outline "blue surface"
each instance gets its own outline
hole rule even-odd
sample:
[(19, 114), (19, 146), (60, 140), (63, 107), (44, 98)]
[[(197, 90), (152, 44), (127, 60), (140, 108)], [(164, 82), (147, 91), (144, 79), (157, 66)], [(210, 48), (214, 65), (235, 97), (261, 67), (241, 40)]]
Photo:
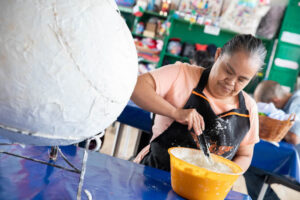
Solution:
[[(103, 199), (110, 200), (120, 199), (124, 200), (129, 199), (152, 199), (184, 199), (177, 195), (171, 188), (170, 181), (170, 173), (168, 172), (140, 165), (95, 152), (89, 152), (87, 167), (83, 188), (90, 191), (94, 199)], [(69, 172), (65, 170), (4, 154), (0, 153), (0, 199), (53, 199), (57, 200), (62, 199), (76, 199), (77, 189), (79, 181), (79, 174)], [(0, 149), (1, 150), (47, 161), (49, 148), (47, 147), (39, 147), (27, 146), (23, 148), (17, 145), (2, 146), (1, 144)], [(74, 146), (62, 147), (62, 151), (75, 166), (81, 169), (81, 161), (83, 154), (83, 150)], [(248, 196), (231, 190), (226, 198), (228, 200), (247, 200), (252, 199)], [(55, 164), (67, 167), (67, 165), (59, 156)], [(82, 192), (82, 199), (87, 199), (87, 196)]]
[(142, 130), (147, 132), (151, 132), (152, 125), (151, 116), (150, 112), (144, 110), (139, 107), (131, 101), (129, 101), (127, 105), (124, 109), (123, 111), (117, 119), (117, 121), (131, 126)]
[(261, 140), (260, 142), (255, 145), (253, 158), (252, 161), (251, 166), (273, 173), (287, 177), (291, 179), (295, 180), (300, 183), (300, 163), (299, 156), (294, 146), (285, 142), (279, 142), (279, 148), (273, 144), (266, 141)]
[[(290, 144), (284, 142), (280, 142), (278, 147), (271, 143), (262, 140), (256, 144), (254, 149), (254, 153), (251, 165), (258, 168), (266, 171), (272, 173), (278, 174), (300, 182), (300, 163), (299, 156), (294, 146)], [(150, 132), (152, 123), (151, 122), (150, 113), (142, 109), (136, 105), (131, 101), (129, 102), (117, 120), (128, 125)]]

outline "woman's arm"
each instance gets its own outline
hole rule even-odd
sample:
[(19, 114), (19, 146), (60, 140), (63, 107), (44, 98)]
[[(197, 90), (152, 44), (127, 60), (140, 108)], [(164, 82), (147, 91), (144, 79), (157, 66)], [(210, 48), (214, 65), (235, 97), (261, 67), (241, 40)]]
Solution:
[(176, 108), (156, 93), (156, 87), (155, 82), (153, 78), (149, 72), (138, 77), (138, 79), (134, 90), (132, 94), (131, 99), (133, 102), (144, 109), (149, 111), (155, 113), (166, 116), (172, 118), (174, 118), (174, 114), (176, 110)]
[(240, 146), (233, 160), (236, 164), (237, 164), (243, 169), (243, 173), (246, 172), (246, 171), (249, 167), (250, 166), (253, 154), (254, 144), (252, 144), (250, 145)]
[(156, 85), (154, 79), (149, 72), (138, 77), (137, 83), (130, 99), (136, 104), (142, 108), (151, 112), (169, 117), (173, 119), (182, 124), (187, 124), (189, 129), (193, 128), (197, 134), (201, 134), (204, 127), (204, 122), (202, 116), (194, 109), (183, 109), (175, 107), (162, 97), (158, 95), (155, 91), (156, 91)]

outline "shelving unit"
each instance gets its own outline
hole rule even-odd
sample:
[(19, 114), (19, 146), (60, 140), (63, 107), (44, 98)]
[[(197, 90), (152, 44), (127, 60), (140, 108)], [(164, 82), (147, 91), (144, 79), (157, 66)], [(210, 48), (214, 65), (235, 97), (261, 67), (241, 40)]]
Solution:
[[(219, 35), (214, 35), (206, 33), (204, 31), (205, 26), (204, 25), (196, 24), (191, 24), (187, 21), (183, 19), (172, 18), (171, 21), (170, 33), (169, 36), (165, 37), (164, 42), (164, 46), (160, 57), (160, 61), (157, 67), (161, 67), (164, 59), (167, 54), (167, 49), (168, 43), (171, 38), (180, 38), (182, 43), (183, 42), (195, 43), (204, 44), (214, 44), (218, 47), (222, 47), (225, 43), (237, 34), (239, 34), (228, 30), (221, 29)], [(266, 62), (269, 58), (273, 44), (273, 40), (269, 40), (264, 38), (261, 38), (268, 51), (268, 54), (266, 60)]]
[(288, 90), (293, 91), (296, 85), (300, 70), (299, 71), (300, 59), (300, 0), (290, 0), (289, 4), (285, 12), (284, 18), (282, 23), (278, 40), (278, 44), (276, 50), (274, 58), (272, 61), (272, 65), (271, 67), (269, 76), (267, 77), (269, 80), (273, 80), (278, 82), (282, 85), (287, 87)]
[[(285, 13), (281, 27), (277, 45), (274, 45), (274, 43), (275, 39), (260, 38), (263, 42), (267, 50), (267, 55), (265, 61), (266, 64), (258, 75), (258, 76), (254, 78), (245, 90), (248, 92), (252, 93), (259, 82), (264, 79), (274, 80), (287, 87), (292, 91), (294, 90), (297, 78), (300, 72), (299, 68), (300, 62), (300, 4), (300, 0), (290, 0)], [(165, 64), (174, 63), (177, 61), (185, 62), (189, 62), (189, 58), (173, 55), (167, 51), (168, 43), (171, 38), (180, 38), (181, 42), (205, 44), (214, 44), (218, 47), (222, 47), (224, 44), (238, 33), (229, 30), (221, 29), (218, 35), (209, 34), (204, 32), (205, 26), (196, 23), (192, 24), (187, 20), (171, 17), (174, 11), (170, 12), (169, 17), (163, 16), (158, 13), (149, 11), (145, 11), (142, 17), (135, 17), (132, 14), (132, 8), (120, 7), (119, 8), (127, 23), (134, 37), (140, 37), (144, 38), (145, 36), (141, 34), (135, 34), (134, 28), (137, 23), (142, 22), (146, 23), (151, 17), (156, 17), (162, 20), (170, 19), (171, 26), (169, 31), (169, 35), (163, 38), (164, 44), (163, 48), (160, 54), (160, 58), (156, 67), (159, 68)], [(294, 34), (298, 39), (298, 44), (294, 44), (290, 42), (286, 41), (286, 32)], [(279, 61), (292, 61), (292, 67), (278, 66)], [(274, 59), (270, 57), (274, 46)], [(149, 63), (155, 63), (147, 60), (143, 60), (140, 62)], [(270, 66), (268, 70), (269, 72), (266, 77), (267, 66)], [(152, 39), (161, 39), (157, 37), (152, 37)], [(281, 63), (282, 66), (287, 63)]]

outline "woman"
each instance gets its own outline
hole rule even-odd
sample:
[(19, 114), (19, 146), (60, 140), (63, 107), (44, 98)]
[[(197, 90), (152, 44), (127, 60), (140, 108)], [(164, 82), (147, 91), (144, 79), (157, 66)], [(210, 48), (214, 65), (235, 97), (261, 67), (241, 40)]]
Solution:
[(136, 158), (135, 162), (165, 170), (170, 170), (169, 161), (168, 148), (175, 146), (198, 148), (195, 135), (203, 134), (210, 145), (210, 152), (220, 155), (226, 158), (231, 159), (246, 171), (250, 164), (252, 157), (254, 145), (259, 141), (258, 132), (258, 115), (255, 101), (248, 95), (242, 91), (249, 82), (255, 75), (264, 63), (266, 52), (265, 48), (260, 40), (250, 35), (237, 35), (222, 47), (217, 49), (215, 56), (215, 62), (211, 68), (206, 69), (184, 63), (177, 63), (173, 65), (169, 65), (140, 76), (138, 79), (136, 86), (131, 98), (135, 103), (144, 109), (157, 114), (153, 126), (153, 136), (150, 144), (141, 151)]

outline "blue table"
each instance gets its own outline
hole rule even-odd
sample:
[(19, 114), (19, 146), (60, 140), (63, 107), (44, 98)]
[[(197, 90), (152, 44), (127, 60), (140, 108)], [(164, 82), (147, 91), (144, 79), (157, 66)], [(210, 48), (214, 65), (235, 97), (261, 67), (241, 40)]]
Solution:
[[(110, 200), (120, 199), (124, 200), (141, 199), (149, 200), (168, 199), (183, 199), (172, 190), (170, 183), (170, 173), (130, 162), (95, 152), (89, 152), (89, 154), (83, 188), (88, 190), (92, 195), (94, 199), (103, 199)], [(12, 200), (17, 199), (76, 199), (77, 189), (79, 181), (79, 174), (36, 162), (0, 153), (0, 199)], [(48, 157), (49, 147), (43, 147), (27, 146), (23, 148), (18, 145), (1, 145), (0, 150), (9, 152), (42, 160), (49, 162)], [(61, 147), (62, 151), (76, 167), (81, 168), (81, 161), (83, 154), (83, 149), (71, 145), (66, 147)], [(225, 199), (230, 200), (247, 200), (252, 199), (248, 196), (231, 190)], [(67, 167), (67, 165), (59, 156), (55, 164)], [(87, 197), (82, 191), (82, 199), (87, 199)]]
[(299, 156), (294, 146), (285, 142), (279, 142), (279, 147), (267, 141), (262, 140), (255, 145), (253, 158), (252, 161), (251, 166), (273, 173), (287, 177), (300, 183), (300, 161)]
[(147, 111), (142, 109), (135, 104), (130, 100), (120, 115), (117, 119), (120, 123), (123, 123), (139, 129), (148, 132), (150, 132), (152, 128), (151, 113)]
[(255, 145), (253, 157), (252, 161), (251, 166), (258, 170), (262, 171), (266, 175), (265, 182), (261, 189), (258, 199), (263, 199), (264, 196), (267, 189), (271, 183), (278, 183), (299, 191), (300, 191), (300, 161), (298, 153), (293, 145), (289, 144), (285, 142), (279, 142), (278, 146), (266, 141), (262, 140)]

